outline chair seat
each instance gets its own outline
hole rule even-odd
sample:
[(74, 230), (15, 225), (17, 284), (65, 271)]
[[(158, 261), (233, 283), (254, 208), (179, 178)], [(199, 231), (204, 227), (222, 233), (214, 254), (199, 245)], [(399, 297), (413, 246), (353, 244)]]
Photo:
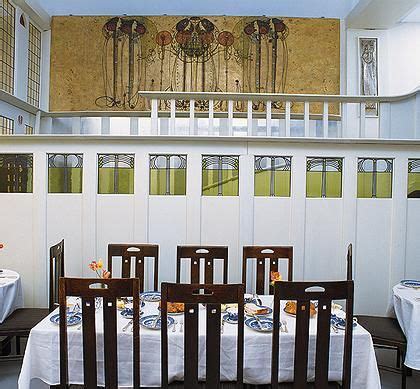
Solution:
[(358, 315), (357, 318), (359, 324), (363, 327), (371, 334), (375, 343), (375, 339), (386, 342), (389, 345), (395, 344), (395, 346), (406, 345), (406, 340), (405, 336), (400, 327), (397, 319), (388, 317)]
[(49, 314), (49, 310), (45, 308), (21, 308), (13, 312), (0, 326), (0, 336), (28, 336), (31, 329)]

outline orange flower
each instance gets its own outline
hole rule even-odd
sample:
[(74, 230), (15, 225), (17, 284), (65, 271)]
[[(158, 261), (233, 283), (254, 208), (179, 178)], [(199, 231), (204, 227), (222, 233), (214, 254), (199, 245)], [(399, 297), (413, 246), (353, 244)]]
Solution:
[(111, 275), (112, 274), (108, 271), (104, 270), (102, 272), (102, 278), (105, 279), (109, 279)]
[(96, 261), (93, 261), (88, 265), (91, 270), (96, 271), (97, 269), (97, 265)]
[(99, 259), (99, 260), (97, 264), (97, 269), (99, 269), (99, 270), (103, 268), (103, 263), (102, 259)]
[(275, 282), (282, 281), (282, 276), (280, 272), (275, 271), (271, 271), (270, 273), (271, 285), (275, 286), (274, 285)]

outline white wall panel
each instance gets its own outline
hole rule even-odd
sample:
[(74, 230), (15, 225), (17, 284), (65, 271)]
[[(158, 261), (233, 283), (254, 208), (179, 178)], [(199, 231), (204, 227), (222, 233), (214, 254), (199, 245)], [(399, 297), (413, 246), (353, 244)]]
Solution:
[(420, 279), (420, 227), (419, 223), (420, 219), (420, 199), (409, 199), (407, 202), (407, 230), (406, 251), (405, 274), (404, 278)]

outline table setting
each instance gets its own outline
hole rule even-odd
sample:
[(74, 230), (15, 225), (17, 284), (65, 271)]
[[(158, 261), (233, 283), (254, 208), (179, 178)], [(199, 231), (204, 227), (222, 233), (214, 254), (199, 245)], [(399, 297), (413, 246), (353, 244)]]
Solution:
[(404, 364), (411, 369), (420, 370), (420, 294), (420, 280), (406, 279), (393, 287), (393, 295), (392, 302), (395, 313), (401, 328), (407, 339), (407, 351)]
[(17, 309), (23, 307), (23, 294), (21, 280), (20, 275), (16, 272), (12, 270), (4, 269), (0, 269), (0, 324), (2, 324), (7, 317)]
[[(245, 295), (244, 370), (244, 382), (254, 384), (266, 384), (270, 383), (271, 367), (271, 337), (273, 325), (272, 318), (273, 295)], [(59, 342), (57, 309), (41, 322), (32, 330), (29, 338), (18, 384), (21, 389), (30, 387), (31, 379), (38, 378), (50, 385), (56, 385), (59, 380), (59, 369), (58, 346)], [(160, 386), (160, 343), (161, 339), (160, 292), (151, 291), (140, 294), (141, 303), (140, 322), (141, 386)], [(370, 333), (354, 322), (353, 350), (353, 369), (352, 388), (380, 388), (380, 381)], [(128, 299), (117, 300), (117, 309), (119, 382), (121, 387), (130, 386), (132, 379), (132, 302)], [(237, 306), (230, 304), (221, 307), (221, 378), (225, 381), (236, 381), (236, 371)], [(81, 302), (76, 298), (69, 298), (67, 312), (69, 355), (69, 382), (80, 385), (83, 381), (82, 372), (82, 327)], [(184, 314), (182, 304), (170, 303), (168, 310), (169, 369), (170, 381), (183, 380)], [(292, 381), (293, 377), (295, 327), (296, 321), (293, 311), (293, 305), (281, 300), (280, 331), (280, 360), (279, 381)], [(344, 339), (345, 313), (338, 304), (333, 306), (331, 321), (331, 335), (330, 380), (340, 379), (342, 366), (342, 344)], [(205, 324), (206, 306), (199, 304), (199, 379), (205, 379)], [(101, 305), (98, 301), (96, 308), (97, 352), (98, 363), (103, 364), (103, 322)], [(316, 331), (316, 312), (310, 320), (310, 349), (315, 347)], [(98, 384), (103, 383), (103, 367), (98, 369)], [(309, 377), (314, 376), (314, 366), (309, 361)]]

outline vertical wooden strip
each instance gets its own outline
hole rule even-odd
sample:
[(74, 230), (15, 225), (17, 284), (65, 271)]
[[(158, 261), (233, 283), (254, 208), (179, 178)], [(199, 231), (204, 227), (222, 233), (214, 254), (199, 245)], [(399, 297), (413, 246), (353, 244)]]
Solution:
[(351, 385), (351, 376), (352, 354), (353, 327), (353, 305), (354, 285), (354, 281), (348, 281), (347, 291), (346, 310), (346, 324), (344, 346), (343, 370), (342, 385), (342, 389), (350, 389)]
[(247, 283), (247, 262), (248, 260), (246, 254), (245, 248), (243, 248), (243, 252), (242, 275), (242, 283), (245, 287), (246, 289)]
[(82, 302), (83, 344), (84, 356), (83, 360), (84, 372), (84, 385), (89, 388), (97, 388), (97, 366), (96, 343), (95, 316), (95, 297), (83, 297)]
[(308, 362), (309, 324), (310, 302), (309, 300), (297, 300), (296, 323), (295, 353), (294, 362), (294, 387), (298, 389), (306, 388), (307, 384), (307, 368)]
[(191, 271), (190, 276), (190, 282), (193, 283), (200, 283), (200, 258), (196, 258), (196, 257), (190, 259), (190, 267)]
[(223, 282), (224, 284), (228, 284), (228, 263), (229, 265), (228, 258), (228, 248), (226, 248), (226, 253), (223, 259)]
[(117, 332), (116, 305), (116, 298), (103, 297), (103, 311), (104, 333), (104, 351), (105, 389), (112, 389), (118, 387), (118, 376), (117, 337), (115, 336)]
[(180, 278), (181, 262), (182, 258), (181, 257), (181, 247), (179, 246), (177, 246), (177, 259), (176, 276), (176, 283), (180, 283)]
[(184, 322), (185, 326), (184, 341), (184, 389), (196, 389), (198, 386), (198, 304), (185, 304)]
[(67, 349), (68, 345), (67, 332), (67, 323), (66, 319), (67, 312), (65, 279), (60, 277), (59, 284), (59, 307), (60, 319), (59, 328), (60, 360), (60, 389), (66, 389), (68, 380), (68, 358)]
[(290, 101), (286, 101), (285, 106), (285, 133), (286, 137), (290, 137), (291, 133), (290, 129), (291, 125), (291, 103)]
[(257, 274), (256, 281), (256, 293), (259, 294), (264, 294), (265, 284), (265, 259), (261, 258), (256, 258), (257, 262), (256, 267)]
[(139, 279), (133, 279), (133, 341), (133, 384), (136, 389), (140, 387), (140, 339), (139, 316), (140, 318), (139, 312), (140, 308), (139, 307)]
[(280, 301), (279, 284), (273, 288), (274, 290), (274, 294), (273, 323), (272, 350), (272, 355), (271, 378), (271, 389), (278, 389), (279, 360), (279, 344), (280, 338), (279, 334), (280, 326)]
[(204, 264), (205, 262), (204, 269), (205, 276), (204, 283), (207, 284), (213, 284), (214, 280), (214, 259), (212, 258), (204, 258)]
[(329, 120), (329, 105), (328, 101), (324, 101), (323, 106), (323, 136), (324, 138), (328, 138)]
[(159, 272), (159, 247), (156, 247), (156, 253), (154, 259), (154, 290), (156, 291), (158, 290)]
[(168, 292), (168, 287), (166, 283), (163, 283), (161, 287), (161, 297), (162, 301), (161, 310), (161, 367), (161, 384), (162, 388), (168, 388), (168, 344), (167, 321), (167, 306), (168, 298), (167, 300)]
[(220, 388), (220, 361), (221, 329), (221, 308), (220, 304), (207, 304), (206, 340), (206, 388), (211, 389), (216, 389)]
[(122, 256), (122, 273), (121, 278), (130, 278), (131, 268), (131, 253), (125, 251)]
[(309, 102), (304, 101), (304, 131), (305, 137), (309, 137), (310, 135), (310, 106)]
[(243, 389), (243, 380), (244, 358), (244, 298), (243, 298), (245, 291), (244, 285), (240, 285), (238, 288), (238, 293), (237, 297), (238, 305), (238, 321), (237, 352), (237, 389)]
[(317, 327), (316, 354), (315, 377), (315, 389), (323, 389), (328, 387), (329, 360), (330, 342), (331, 311), (331, 300), (327, 299), (320, 299), (318, 302)]
[(142, 293), (144, 290), (145, 277), (144, 266), (145, 258), (143, 254), (138, 253), (135, 258), (136, 263), (135, 266), (135, 277), (139, 279), (139, 288)]
[(279, 269), (279, 259), (277, 258), (268, 258), (270, 262), (270, 273), (268, 279), (269, 277), (269, 294), (272, 295), (274, 294), (274, 288), (271, 284), (271, 272), (277, 272)]

